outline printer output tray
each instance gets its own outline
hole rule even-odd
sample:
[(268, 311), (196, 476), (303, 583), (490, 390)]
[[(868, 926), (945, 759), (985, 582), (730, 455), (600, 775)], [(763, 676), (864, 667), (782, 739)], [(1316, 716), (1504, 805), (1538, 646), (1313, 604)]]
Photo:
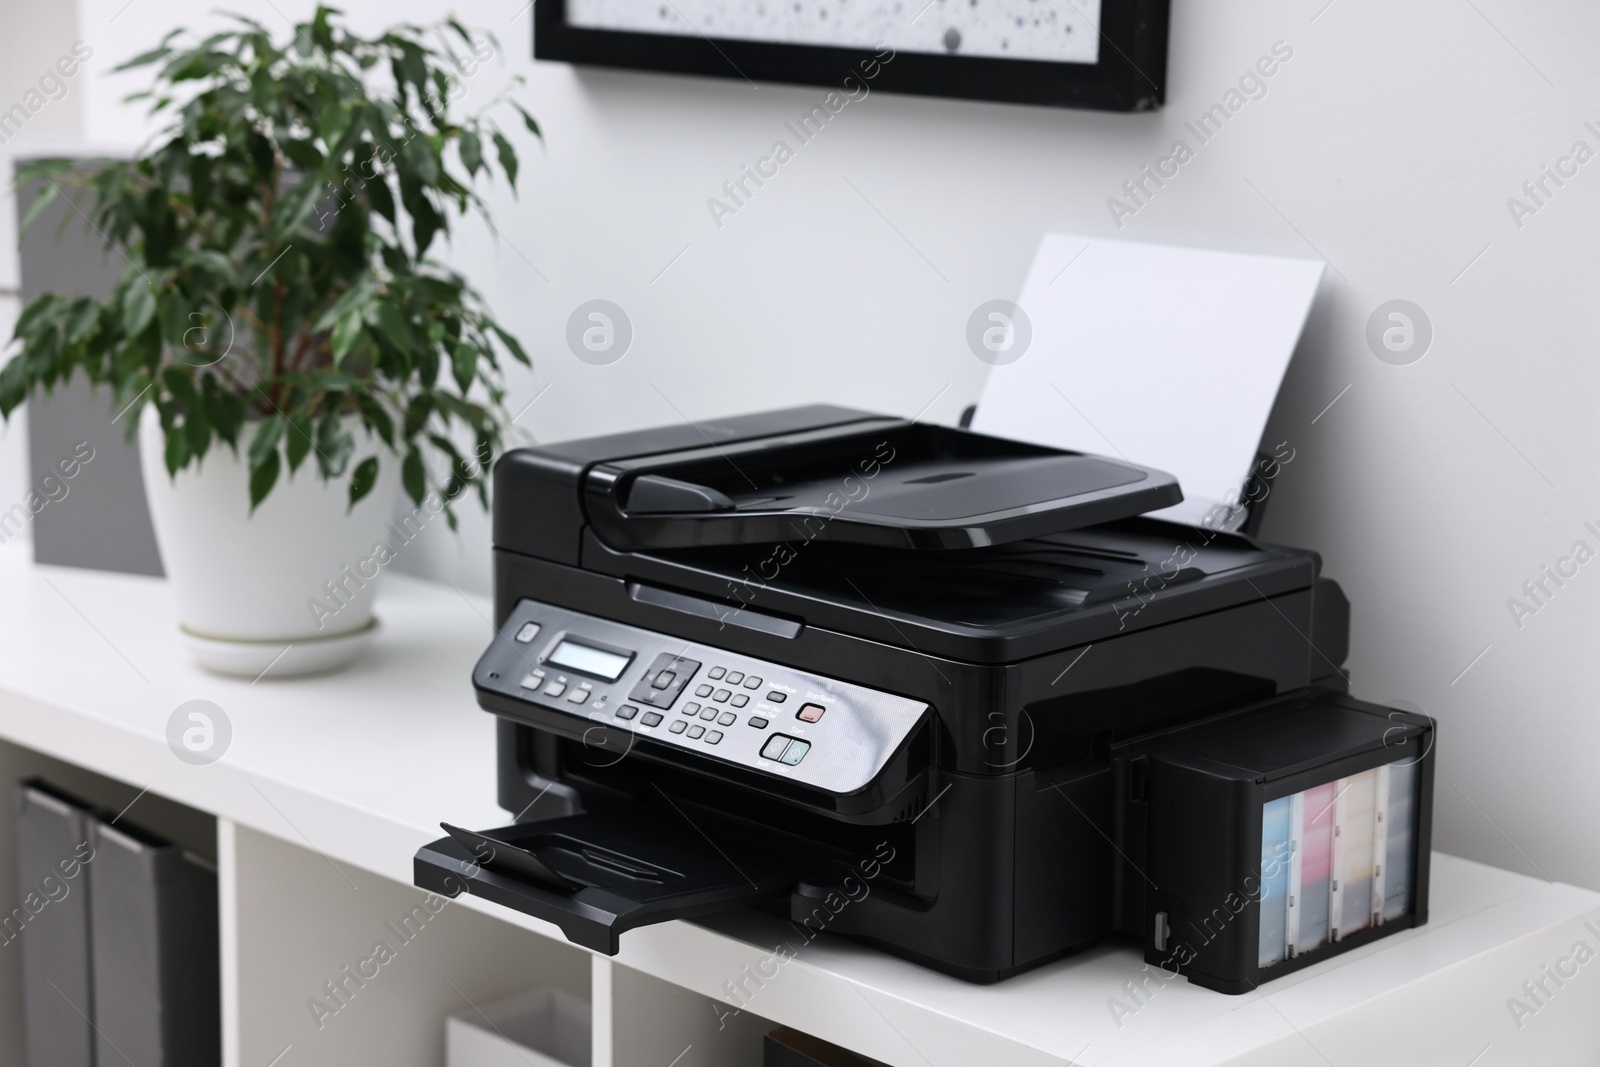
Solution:
[(466, 892), (558, 925), (570, 942), (615, 956), (621, 932), (640, 926), (734, 909), (786, 896), (796, 883), (842, 854), (803, 839), (663, 795), (610, 811), (575, 815), (477, 832), (446, 826), (452, 834), (423, 847), (414, 858), (414, 875), (417, 886), (452, 898)]

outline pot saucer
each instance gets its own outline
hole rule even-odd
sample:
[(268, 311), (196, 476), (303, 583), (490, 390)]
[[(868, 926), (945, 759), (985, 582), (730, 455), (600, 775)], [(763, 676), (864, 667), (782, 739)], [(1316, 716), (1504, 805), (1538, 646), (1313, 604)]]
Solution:
[(179, 627), (179, 635), (183, 644), (203, 667), (216, 672), (258, 680), (306, 675), (337, 669), (353, 661), (379, 630), (379, 620), (375, 617), (359, 630), (335, 636), (259, 642), (232, 640), (201, 636)]

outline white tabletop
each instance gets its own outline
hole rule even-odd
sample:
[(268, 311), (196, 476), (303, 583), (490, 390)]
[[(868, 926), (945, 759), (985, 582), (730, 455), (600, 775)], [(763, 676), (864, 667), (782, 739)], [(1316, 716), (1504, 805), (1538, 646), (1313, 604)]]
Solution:
[[(800, 951), (749, 1005), (751, 1011), (899, 1065), (1007, 1064), (1432, 1063), (1484, 1066), (1541, 1061), (1524, 1055), (1537, 1048), (1573, 1049), (1573, 1018), (1600, 1019), (1600, 975), (1583, 975), (1519, 1030), (1504, 1002), (1581, 939), (1600, 948), (1600, 894), (1435, 854), (1430, 923), (1271, 982), (1261, 993), (1232, 998), (1175, 981), (1138, 1002), (1124, 990), (1144, 965), (1132, 944), (1108, 944), (986, 988), (962, 982), (827, 934), (801, 947), (791, 927), (761, 912), (741, 912), (697, 923), (673, 922), (625, 934), (619, 961), (720, 1000), (728, 977), (763, 962), (785, 939)], [(35, 565), (15, 542), (0, 550), (0, 731), (9, 740), (408, 884), (415, 850), (440, 835), (439, 820), (487, 828), (508, 821), (495, 802), (494, 720), (474, 705), (469, 671), (491, 635), (490, 603), (444, 586), (388, 575), (377, 605), (383, 629), (361, 660), (342, 673), (303, 679), (235, 680), (201, 671), (176, 640), (173, 610), (163, 581)], [(198, 697), (217, 703), (232, 721), (232, 745), (219, 763), (196, 767), (178, 760), (166, 746), (167, 719), (179, 704)], [(474, 900), (470, 905), (554, 938), (554, 927)], [(1138, 1010), (1114, 1014), (1112, 997)]]

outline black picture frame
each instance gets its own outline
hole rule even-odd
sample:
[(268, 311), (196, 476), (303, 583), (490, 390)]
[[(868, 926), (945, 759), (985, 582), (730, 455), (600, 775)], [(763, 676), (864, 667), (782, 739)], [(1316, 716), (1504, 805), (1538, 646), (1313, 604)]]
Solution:
[[(892, 92), (1045, 106), (1127, 112), (1154, 110), (1164, 104), (1170, 0), (1102, 0), (1099, 60), (1093, 64), (899, 52), (891, 62), (879, 64), (871, 88)], [(534, 5), (534, 58), (605, 67), (835, 87), (879, 57), (871, 50), (581, 28), (568, 23), (566, 0), (538, 0)]]

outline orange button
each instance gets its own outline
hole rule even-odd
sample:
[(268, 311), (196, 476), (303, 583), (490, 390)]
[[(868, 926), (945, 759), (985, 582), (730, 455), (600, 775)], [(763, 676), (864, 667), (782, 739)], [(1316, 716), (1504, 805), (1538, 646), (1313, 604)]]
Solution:
[(797, 718), (804, 722), (815, 723), (822, 718), (826, 710), (824, 706), (813, 703), (806, 703), (797, 711)]

